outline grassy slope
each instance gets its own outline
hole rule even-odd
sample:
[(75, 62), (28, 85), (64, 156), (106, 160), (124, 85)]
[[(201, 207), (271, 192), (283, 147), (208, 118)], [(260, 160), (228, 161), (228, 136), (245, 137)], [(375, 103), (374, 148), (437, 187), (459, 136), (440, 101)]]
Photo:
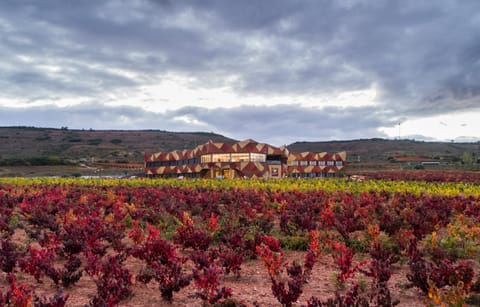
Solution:
[(113, 162), (119, 161), (126, 162), (143, 162), (143, 152), (169, 151), (179, 149), (189, 149), (212, 140), (218, 142), (232, 142), (233, 140), (217, 134), (200, 132), (180, 133), (152, 130), (143, 130), (139, 131), (127, 130), (123, 131), (117, 130), (71, 130), (43, 128), (36, 128), (0, 127), (0, 158), (26, 158), (46, 156), (55, 156), (68, 159), (95, 158), (96, 161), (101, 160)]

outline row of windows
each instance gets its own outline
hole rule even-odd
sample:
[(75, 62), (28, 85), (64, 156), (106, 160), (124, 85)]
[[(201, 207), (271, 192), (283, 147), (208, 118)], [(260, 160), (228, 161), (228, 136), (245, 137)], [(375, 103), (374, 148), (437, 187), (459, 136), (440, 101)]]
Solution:
[(321, 173), (293, 173), (288, 177), (297, 178), (320, 178), (331, 177), (335, 177), (335, 174), (333, 173), (323, 173), (319, 172)]
[(192, 165), (197, 164), (201, 161), (200, 160), (199, 158), (194, 158), (192, 159), (177, 160), (167, 161), (161, 161), (147, 162), (146, 165), (148, 167), (156, 167), (169, 166), (173, 166)]
[(316, 161), (304, 161), (306, 160), (297, 161), (299, 160), (289, 161), (289, 165), (294, 166), (343, 166), (343, 161), (326, 161), (322, 160)]
[(201, 156), (201, 163), (220, 162), (266, 162), (266, 154), (250, 153), (226, 153), (224, 154), (207, 154)]

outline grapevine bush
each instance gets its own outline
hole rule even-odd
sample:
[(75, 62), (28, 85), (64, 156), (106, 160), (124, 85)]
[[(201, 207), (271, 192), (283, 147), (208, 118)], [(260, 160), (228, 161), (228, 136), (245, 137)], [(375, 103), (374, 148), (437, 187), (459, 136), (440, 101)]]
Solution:
[[(271, 295), (282, 305), (291, 306), (302, 300), (309, 306), (395, 306), (401, 298), (391, 292), (390, 278), (402, 264), (408, 271), (404, 279), (425, 298), (446, 304), (474, 300), (479, 297), (480, 221), (480, 188), (476, 182), (456, 183), (447, 176), (441, 184), (437, 180), (397, 181), (368, 180), (364, 182), (352, 182), (341, 180), (211, 180), (144, 180), (0, 179), (0, 305), (64, 306), (69, 297), (55, 290), (74, 289), (80, 280), (87, 280), (95, 286), (96, 292), (90, 299), (91, 306), (115, 306), (131, 299), (138, 284), (156, 283), (162, 299), (175, 303), (175, 292), (190, 291), (187, 295), (209, 305), (235, 302), (237, 292), (224, 285), (225, 280), (244, 278), (242, 268), (246, 262), (256, 259), (264, 263), (264, 271), (271, 285)], [(305, 297), (305, 289), (311, 288), (316, 266), (322, 265), (320, 259), (333, 260), (336, 292), (329, 297)], [(38, 297), (33, 290), (41, 282), (52, 284), (52, 296)], [(302, 250), (298, 259), (286, 260), (291, 248)], [(127, 264), (133, 261), (140, 263), (140, 269), (132, 270)], [(31, 278), (30, 284), (20, 283), (18, 276)]]

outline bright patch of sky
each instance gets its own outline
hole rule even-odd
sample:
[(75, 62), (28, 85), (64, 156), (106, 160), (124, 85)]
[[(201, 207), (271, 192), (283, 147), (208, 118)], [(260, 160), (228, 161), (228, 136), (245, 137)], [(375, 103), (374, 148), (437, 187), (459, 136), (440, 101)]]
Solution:
[(348, 91), (342, 92), (332, 95), (318, 95), (314, 96), (304, 95), (277, 95), (273, 94), (265, 95), (248, 95), (242, 94), (233, 90), (232, 86), (214, 87), (203, 87), (199, 86), (198, 82), (187, 77), (170, 75), (164, 78), (159, 84), (142, 86), (136, 91), (130, 92), (120, 91), (107, 94), (108, 100), (107, 105), (114, 106), (129, 105), (133, 101), (137, 102), (135, 104), (150, 112), (163, 112), (189, 106), (203, 107), (211, 109), (225, 107), (233, 107), (245, 104), (247, 109), (249, 105), (257, 105), (270, 106), (290, 104), (300, 105), (304, 107), (318, 107), (320, 108), (331, 105), (337, 105), (345, 108), (350, 107), (375, 106), (376, 91), (374, 87), (362, 90)]
[(390, 138), (417, 138), (427, 140), (431, 140), (433, 139), (445, 141), (470, 142), (474, 142), (479, 140), (480, 124), (480, 110), (464, 113), (458, 113), (450, 115), (442, 115), (425, 118), (409, 119), (399, 122), (395, 127), (381, 128), (381, 131), (385, 132)]

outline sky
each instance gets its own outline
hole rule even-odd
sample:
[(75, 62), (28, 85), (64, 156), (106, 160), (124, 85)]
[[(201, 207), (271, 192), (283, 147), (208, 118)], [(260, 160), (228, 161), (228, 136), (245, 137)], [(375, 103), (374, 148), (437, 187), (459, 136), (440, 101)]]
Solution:
[(289, 144), (296, 141), (318, 141), (375, 138), (395, 138), (433, 141), (480, 142), (480, 0), (298, 0), (193, 0), (189, 1), (175, 0), (1, 0), (0, 5), (0, 126), (29, 126), (80, 129), (155, 129), (173, 131), (202, 131), (219, 133), (237, 139), (252, 139), (277, 145)]

